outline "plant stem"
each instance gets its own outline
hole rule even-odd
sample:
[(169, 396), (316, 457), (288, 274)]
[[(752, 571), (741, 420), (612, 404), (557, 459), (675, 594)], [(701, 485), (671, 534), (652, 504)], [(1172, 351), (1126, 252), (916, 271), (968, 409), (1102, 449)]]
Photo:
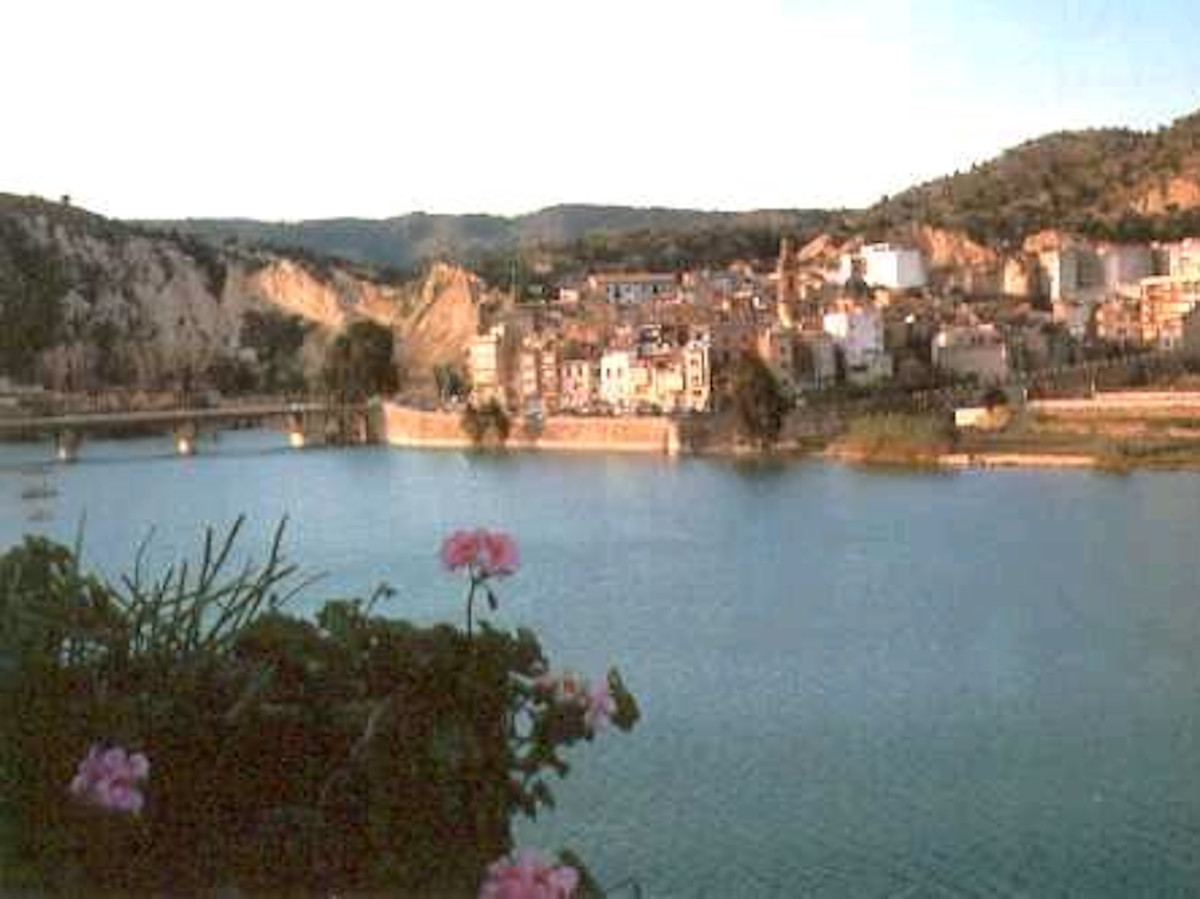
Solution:
[(476, 574), (472, 572), (467, 600), (467, 611), (466, 615), (468, 640), (472, 639), (473, 631), (473, 604), (479, 580)]

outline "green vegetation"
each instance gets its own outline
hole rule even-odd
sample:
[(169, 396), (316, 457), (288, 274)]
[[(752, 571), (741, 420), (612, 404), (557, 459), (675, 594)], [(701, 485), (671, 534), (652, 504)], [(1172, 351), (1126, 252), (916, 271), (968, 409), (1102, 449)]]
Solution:
[(464, 409), (460, 421), (461, 426), (477, 447), (486, 445), (490, 440), (497, 445), (503, 445), (508, 439), (511, 429), (511, 421), (506, 411), (498, 400), (492, 399), (480, 406), (470, 404)]
[(322, 379), (328, 391), (341, 402), (359, 402), (372, 396), (392, 394), (399, 388), (399, 373), (394, 359), (395, 345), (393, 331), (371, 321), (355, 321), (334, 340), (328, 350)]
[(849, 424), (847, 432), (836, 444), (838, 449), (846, 451), (866, 461), (894, 464), (924, 464), (935, 463), (940, 455), (953, 451), (955, 438), (953, 423), (948, 415), (911, 415), (894, 413), (856, 417)]
[[(563, 749), (595, 739), (597, 713), (625, 732), (639, 719), (637, 705), (614, 668), (596, 693), (604, 707), (562, 696), (535, 634), (478, 624), (473, 637), (447, 624), (420, 627), (375, 613), (393, 593), (381, 587), (368, 599), (331, 599), (313, 619), (290, 616), (284, 608), (305, 584), (283, 554), (281, 525), (262, 564), (236, 561), (240, 519), (223, 538), (208, 532), (200, 558), (147, 575), (140, 550), (133, 572), (116, 584), (81, 571), (77, 552), (35, 536), (0, 557), (0, 891), (5, 895), (475, 895), (487, 864), (513, 849), (512, 820), (553, 806), (552, 778), (568, 774)], [(117, 782), (94, 794), (82, 779), (89, 759), (114, 750), (147, 763), (134, 786)], [(485, 568), (471, 567), (470, 588), (495, 609), (496, 597)]]
[(1177, 120), (1171, 127), (1148, 133), (1117, 129), (1064, 132), (1030, 141), (968, 171), (944, 177), (884, 199), (861, 216), (851, 218), (851, 225), (882, 237), (890, 228), (915, 222), (962, 230), (978, 241), (999, 246), (1016, 246), (1029, 234), (1052, 227), (1100, 238), (1128, 241), (1158, 239), (1171, 240), (1200, 233), (1200, 209), (1167, 209), (1163, 215), (1137, 214), (1134, 204), (1150, 189), (1161, 186), (1174, 176), (1200, 181), (1200, 117), (1198, 113)]
[(433, 373), (438, 396), (441, 401), (456, 400), (463, 400), (470, 393), (470, 385), (468, 376), (462, 366), (451, 363), (436, 364), (433, 368)]
[(300, 364), (299, 355), (311, 326), (302, 318), (270, 309), (262, 311), (248, 310), (243, 314), (239, 339), (241, 345), (254, 351), (260, 370), (259, 386), (269, 392), (304, 390), (304, 379)]
[(780, 234), (814, 235), (840, 219), (840, 214), (806, 210), (769, 210), (729, 213), (673, 209), (606, 206), (563, 205), (514, 218), (480, 215), (431, 215), (419, 213), (383, 220), (335, 219), (286, 224), (240, 220), (194, 220), (145, 223), (160, 232), (178, 230), (219, 245), (233, 238), (247, 246), (266, 246), (322, 268), (332, 259), (393, 270), (410, 280), (415, 269), (436, 259), (457, 262), (478, 270), (492, 286), (507, 289), (512, 281), (512, 261), (517, 260), (519, 292), (532, 298), (537, 291), (526, 289), (548, 282), (548, 273), (595, 267), (642, 267), (675, 270), (689, 266), (720, 266), (736, 259), (763, 259), (776, 255)]
[(757, 354), (747, 353), (740, 358), (734, 370), (731, 385), (731, 399), (741, 434), (764, 450), (773, 446), (779, 439), (787, 412), (794, 406), (794, 402), (770, 369)]
[(0, 217), (0, 374), (7, 374), (22, 380), (35, 378), (39, 354), (55, 344), (63, 324), (62, 300), (70, 284), (61, 259), (51, 250), (41, 246), (14, 220)]

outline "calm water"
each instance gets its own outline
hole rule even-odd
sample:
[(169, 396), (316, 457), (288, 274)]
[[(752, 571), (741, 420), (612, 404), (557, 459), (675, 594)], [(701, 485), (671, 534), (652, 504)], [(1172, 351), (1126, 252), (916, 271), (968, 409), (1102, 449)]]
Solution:
[[(173, 458), (166, 440), (86, 444), (80, 464), (50, 469), (58, 497), (42, 505), (19, 499), (22, 489), (40, 483), (21, 466), (50, 456), (47, 446), (0, 446), (0, 546), (35, 528), (69, 540), (86, 512), (85, 553), (90, 562), (114, 572), (128, 567), (136, 545), (154, 525), (156, 559), (196, 549), (201, 528), (249, 512), (258, 538), (288, 513), (292, 555), (328, 578), (313, 596), (366, 591), (383, 579), (401, 588), (389, 611), (421, 619), (461, 614), (459, 590), (434, 563), (443, 532), (474, 523), (510, 529), (522, 543), (524, 568), (503, 590), (501, 621), (537, 627), (554, 662), (595, 673), (616, 661), (643, 704), (644, 722), (632, 735), (607, 735), (576, 753), (577, 768), (559, 790), (559, 813), (520, 830), (526, 844), (574, 846), (609, 884), (635, 876), (649, 895), (708, 896), (1195, 896), (1200, 881), (1200, 475), (1147, 473), (1124, 478), (1067, 472), (880, 474), (819, 465), (737, 466), (713, 461), (521, 455), (501, 459), (392, 449), (289, 452), (277, 434), (230, 433), (193, 460)], [(40, 506), (50, 520), (28, 520)]]

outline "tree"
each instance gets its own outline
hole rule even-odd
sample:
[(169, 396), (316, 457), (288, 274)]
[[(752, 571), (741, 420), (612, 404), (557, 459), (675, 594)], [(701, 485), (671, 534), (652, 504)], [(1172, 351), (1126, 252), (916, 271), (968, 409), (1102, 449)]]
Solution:
[(328, 390), (343, 402), (359, 402), (373, 395), (394, 393), (399, 388), (399, 377), (394, 358), (395, 345), (393, 331), (370, 321), (358, 321), (350, 325), (343, 334), (338, 336), (328, 350), (323, 375), (323, 379)]
[(53, 346), (59, 338), (64, 316), (62, 301), (70, 282), (61, 258), (53, 250), (41, 247), (14, 220), (0, 221), (0, 372), (24, 380), (34, 378), (40, 353)]
[(740, 358), (733, 373), (732, 386), (733, 405), (742, 433), (763, 448), (773, 445), (779, 438), (786, 413), (793, 405), (789, 396), (771, 370), (757, 354), (747, 353)]
[(505, 410), (498, 400), (493, 399), (480, 406), (469, 405), (464, 409), (461, 419), (461, 426), (477, 447), (486, 444), (489, 433), (493, 434), (498, 445), (503, 445), (508, 438), (511, 430), (511, 422)]
[(450, 363), (434, 365), (433, 373), (439, 399), (443, 401), (461, 399), (469, 394), (470, 389), (467, 377), (460, 367)]
[(241, 345), (252, 350), (261, 367), (261, 386), (268, 391), (288, 390), (297, 387), (303, 387), (303, 376), (298, 363), (298, 356), (310, 327), (302, 318), (269, 309), (264, 311), (248, 310), (243, 315), (239, 338)]

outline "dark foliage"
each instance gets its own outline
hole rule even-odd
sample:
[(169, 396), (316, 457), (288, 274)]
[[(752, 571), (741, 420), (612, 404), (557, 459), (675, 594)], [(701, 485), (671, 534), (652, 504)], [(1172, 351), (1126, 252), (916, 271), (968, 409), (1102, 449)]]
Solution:
[(69, 279), (61, 261), (53, 251), (40, 245), (14, 220), (0, 217), (0, 374), (8, 374), (24, 380), (33, 379), (39, 353), (55, 344), (63, 323), (62, 300), (69, 287)]
[(999, 246), (1014, 246), (1029, 234), (1052, 227), (1100, 238), (1127, 241), (1158, 239), (1171, 240), (1200, 233), (1200, 209), (1166, 209), (1161, 215), (1138, 214), (1136, 202), (1148, 192), (1176, 176), (1200, 181), (1200, 117), (1198, 113), (1177, 120), (1171, 127), (1154, 132), (1108, 129), (1056, 133), (1021, 145), (990, 161), (884, 199), (853, 221), (854, 226), (881, 237), (892, 227), (914, 222), (964, 230), (976, 240)]
[(463, 429), (477, 447), (493, 442), (498, 445), (503, 445), (508, 439), (511, 429), (511, 421), (503, 406), (494, 398), (479, 406), (470, 403), (463, 411), (460, 422)]
[(260, 310), (247, 310), (243, 315), (239, 337), (241, 345), (254, 351), (259, 366), (260, 386), (269, 392), (304, 389), (304, 381), (299, 355), (311, 326), (302, 318), (270, 309)]
[(323, 375), (326, 388), (334, 397), (343, 402), (358, 402), (372, 396), (392, 394), (399, 388), (399, 372), (394, 358), (395, 346), (393, 331), (368, 320), (353, 322), (330, 346), (327, 354)]
[[(579, 707), (561, 705), (535, 680), (547, 664), (535, 635), (522, 629), (510, 634), (484, 624), (472, 638), (451, 626), (418, 627), (372, 614), (385, 589), (368, 600), (333, 600), (311, 621), (285, 615), (295, 569), (282, 558), (278, 533), (267, 562), (229, 575), (237, 525), (224, 540), (207, 539), (201, 559), (147, 580), (140, 562), (119, 587), (80, 573), (72, 551), (35, 537), (0, 558), (0, 891), (90, 895), (117, 893), (182, 895), (221, 888), (266, 895), (385, 889), (405, 895), (474, 895), (486, 864), (512, 849), (511, 819), (554, 803), (547, 776), (568, 772), (559, 748), (590, 738)], [(144, 752), (152, 761), (145, 809), (137, 818), (89, 806), (71, 798), (66, 787), (89, 746), (108, 742)], [(614, 670), (608, 678), (617, 706), (612, 723), (626, 731), (638, 720), (638, 709)]]
[(731, 396), (733, 408), (737, 416), (742, 434), (764, 448), (771, 446), (778, 440), (787, 412), (793, 407), (793, 402), (770, 369), (757, 354), (747, 353), (739, 359), (733, 373), (731, 385)]

